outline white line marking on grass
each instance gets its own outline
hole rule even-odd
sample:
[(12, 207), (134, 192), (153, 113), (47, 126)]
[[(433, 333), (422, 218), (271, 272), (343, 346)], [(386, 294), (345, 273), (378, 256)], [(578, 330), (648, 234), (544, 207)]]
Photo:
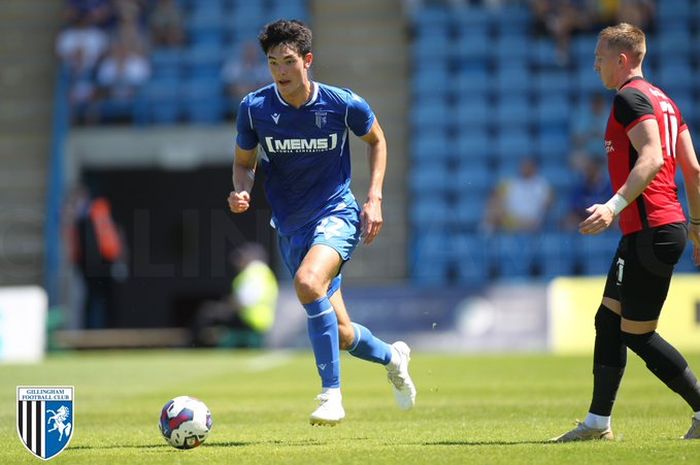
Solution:
[(285, 351), (277, 351), (254, 357), (247, 362), (246, 367), (247, 371), (254, 372), (261, 372), (270, 370), (286, 364), (290, 361), (293, 355), (289, 352)]

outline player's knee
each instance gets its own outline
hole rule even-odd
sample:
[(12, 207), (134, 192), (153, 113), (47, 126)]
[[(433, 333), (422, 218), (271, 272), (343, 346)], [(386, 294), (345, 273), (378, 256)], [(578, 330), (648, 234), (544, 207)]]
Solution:
[(595, 328), (598, 333), (606, 333), (613, 332), (617, 333), (620, 329), (621, 317), (605, 306), (601, 304), (595, 316)]
[(297, 295), (302, 302), (313, 301), (325, 295), (325, 289), (328, 287), (322, 281), (322, 277), (311, 269), (299, 269), (296, 274), (294, 280), (294, 284)]
[(650, 332), (642, 334), (635, 334), (623, 331), (622, 330), (621, 335), (622, 342), (630, 349), (634, 352), (638, 354), (640, 350), (643, 350), (655, 333), (655, 331)]

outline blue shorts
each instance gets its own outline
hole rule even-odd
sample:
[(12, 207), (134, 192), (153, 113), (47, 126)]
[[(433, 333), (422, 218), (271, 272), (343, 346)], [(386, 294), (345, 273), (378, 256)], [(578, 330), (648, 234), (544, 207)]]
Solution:
[[(354, 203), (329, 214), (287, 236), (278, 234), (278, 242), (281, 254), (289, 273), (294, 277), (304, 258), (312, 246), (319, 244), (327, 245), (337, 251), (344, 263), (348, 261), (359, 242), (361, 233), (359, 210), (358, 204)], [(340, 287), (341, 275), (339, 274), (332, 282), (329, 288), (328, 296), (332, 295)]]

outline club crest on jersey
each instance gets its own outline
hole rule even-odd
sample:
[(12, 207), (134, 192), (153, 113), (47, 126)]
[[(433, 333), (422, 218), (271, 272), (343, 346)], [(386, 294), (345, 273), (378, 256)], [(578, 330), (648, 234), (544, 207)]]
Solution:
[(74, 388), (62, 386), (48, 386), (33, 387), (17, 386), (17, 429), (20, 439), (26, 448), (34, 455), (44, 460), (52, 459), (64, 450), (72, 438), (74, 429), (74, 407), (73, 400)]
[(334, 150), (337, 145), (338, 134), (330, 134), (327, 138), (317, 138), (305, 139), (299, 138), (279, 139), (269, 136), (264, 138), (266, 153), (306, 153), (327, 151)]
[(315, 117), (315, 124), (319, 129), (324, 127), (326, 125), (327, 121), (327, 111), (314, 111)]

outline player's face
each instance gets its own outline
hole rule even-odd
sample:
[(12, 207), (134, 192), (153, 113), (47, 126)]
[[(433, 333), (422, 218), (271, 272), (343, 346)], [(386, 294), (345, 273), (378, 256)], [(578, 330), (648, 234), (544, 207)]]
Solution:
[(619, 53), (607, 46), (607, 41), (603, 40), (599, 40), (595, 50), (594, 69), (599, 75), (604, 86), (609, 89), (615, 89), (617, 85), (616, 75), (619, 62)]
[(308, 81), (308, 70), (311, 64), (313, 56), (310, 52), (306, 56), (302, 56), (295, 50), (287, 45), (283, 44), (270, 49), (267, 54), (269, 70), (278, 89), (283, 96), (288, 96), (293, 95), (303, 90)]

